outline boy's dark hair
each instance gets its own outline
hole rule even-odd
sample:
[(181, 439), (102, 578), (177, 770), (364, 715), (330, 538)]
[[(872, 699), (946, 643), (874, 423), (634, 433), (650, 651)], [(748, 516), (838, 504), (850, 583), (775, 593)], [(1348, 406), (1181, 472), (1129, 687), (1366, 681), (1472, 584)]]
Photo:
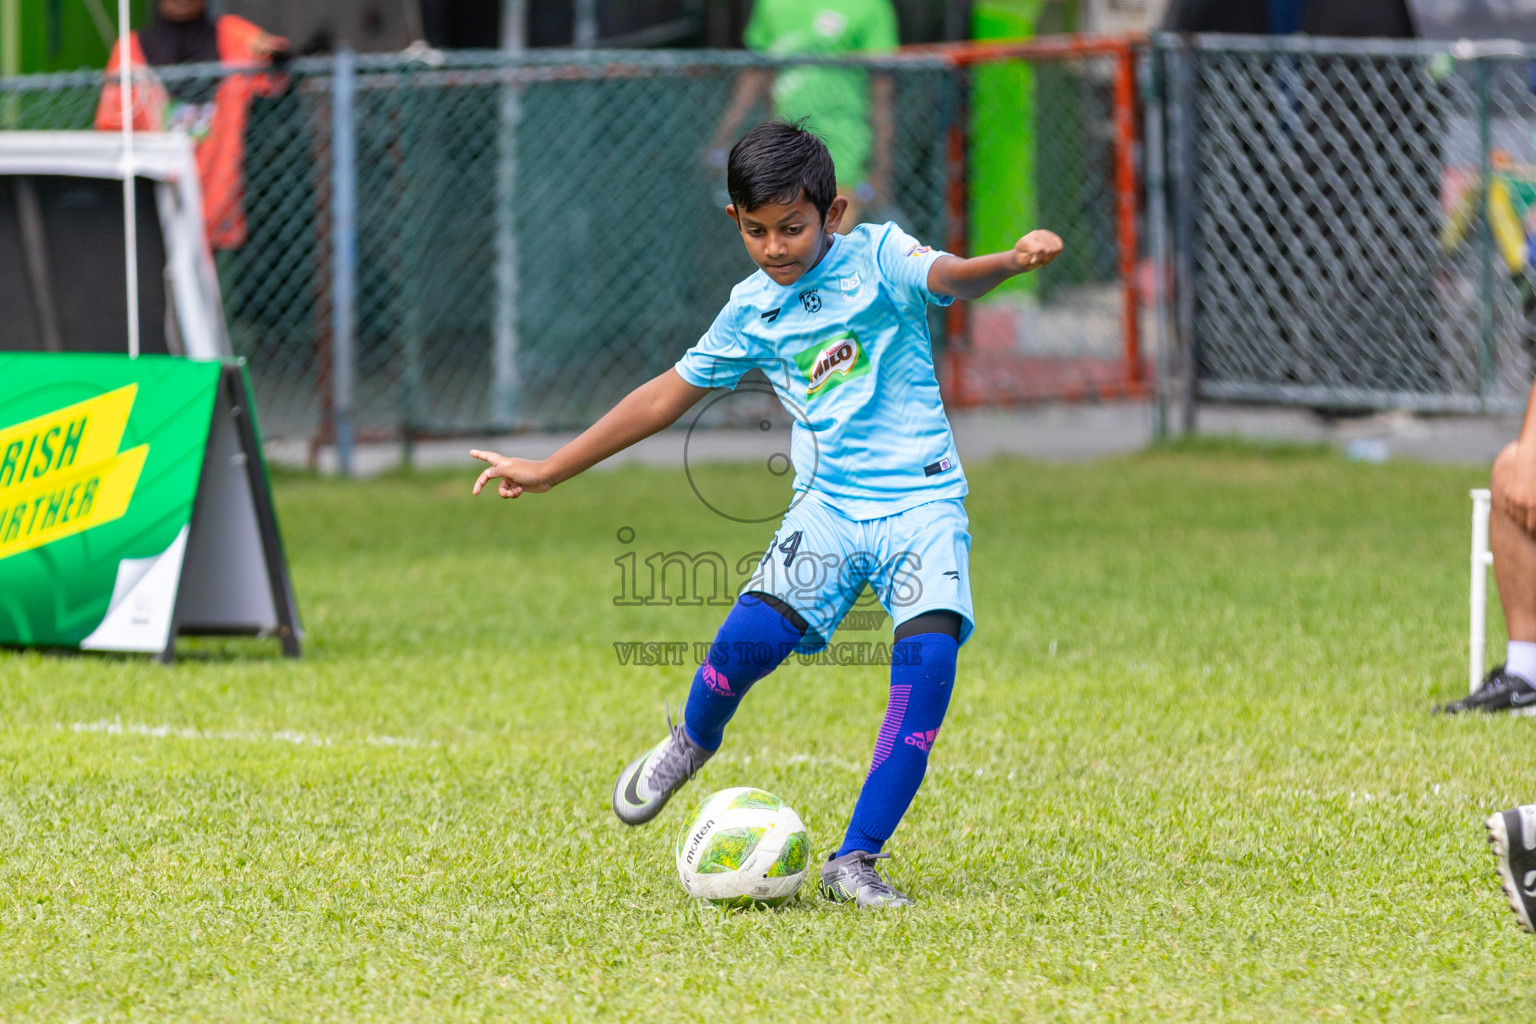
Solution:
[(836, 175), (833, 161), (823, 141), (805, 126), (805, 118), (798, 121), (777, 120), (759, 124), (738, 141), (728, 155), (727, 184), (731, 200), (739, 210), (749, 211), (768, 204), (789, 204), (797, 201), (802, 190), (818, 211), (823, 221), (836, 194)]

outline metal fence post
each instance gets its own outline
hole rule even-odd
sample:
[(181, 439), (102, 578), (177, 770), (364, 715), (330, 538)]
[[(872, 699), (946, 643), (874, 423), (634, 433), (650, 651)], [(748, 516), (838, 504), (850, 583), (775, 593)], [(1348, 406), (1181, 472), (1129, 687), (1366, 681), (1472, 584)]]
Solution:
[(1172, 131), (1173, 176), (1176, 183), (1175, 222), (1177, 263), (1175, 281), (1180, 350), (1181, 402), (1181, 434), (1192, 435), (1197, 426), (1198, 355), (1194, 330), (1194, 195), (1193, 178), (1195, 166), (1193, 85), (1192, 80), (1193, 50), (1187, 37), (1180, 37), (1177, 48), (1168, 51), (1176, 93)]
[(1114, 128), (1117, 240), (1119, 251), (1120, 290), (1123, 307), (1122, 344), (1124, 367), (1123, 386), (1129, 395), (1145, 394), (1140, 337), (1140, 294), (1136, 279), (1139, 254), (1137, 219), (1141, 188), (1136, 167), (1136, 123), (1135, 119), (1136, 83), (1135, 51), (1129, 43), (1123, 43), (1115, 55), (1113, 112)]
[(596, 47), (599, 33), (597, 0), (574, 0), (574, 19), (573, 44), (578, 49), (590, 50)]
[(522, 0), (503, 0), (502, 51), (509, 59), (505, 66), (510, 75), (500, 90), (498, 120), (495, 209), (496, 227), (496, 303), (493, 328), (491, 417), (498, 427), (507, 428), (516, 424), (518, 381), (517, 361), (518, 339), (518, 284), (519, 258), (514, 205), (517, 162), (516, 136), (522, 113), (522, 84), (517, 80), (518, 66), (510, 60), (523, 52), (525, 44), (526, 5)]
[(333, 225), (332, 262), (333, 412), (339, 472), (347, 477), (354, 474), (354, 432), (352, 407), (355, 377), (356, 225), (356, 192), (355, 56), (345, 43), (338, 51), (334, 62), (332, 120), (332, 182), (331, 213)]
[(1492, 196), (1491, 122), (1490, 76), (1489, 59), (1480, 55), (1476, 60), (1480, 177), (1478, 217), (1479, 295), (1479, 320), (1478, 395), (1480, 404), (1485, 412), (1492, 382), (1494, 341), (1493, 240), (1489, 213)]
[(1154, 382), (1154, 435), (1157, 440), (1166, 440), (1169, 435), (1169, 332), (1167, 328), (1169, 314), (1167, 268), (1168, 255), (1164, 134), (1164, 77), (1162, 72), (1161, 51), (1155, 43), (1147, 49), (1145, 64), (1144, 127), (1147, 201), (1147, 221), (1153, 273), (1153, 324), (1156, 352), (1156, 378)]
[[(970, 107), (969, 103), (970, 69), (962, 64), (955, 64), (949, 73), (952, 77), (954, 104), (946, 109), (952, 117), (945, 129), (945, 161), (946, 245), (950, 252), (965, 254), (969, 252), (969, 200), (966, 183)], [(944, 383), (954, 404), (961, 407), (971, 404), (963, 352), (969, 347), (969, 303), (956, 302), (946, 310), (944, 363), (946, 379)]]
[(399, 162), (401, 166), (401, 180), (390, 187), (400, 195), (402, 290), (404, 305), (402, 310), (401, 437), (401, 465), (408, 470), (414, 467), (416, 434), (422, 421), (424, 321), (423, 308), (423, 281), (426, 246), (423, 241), (426, 198), (420, 168), (425, 147), (420, 137), (421, 115), (418, 102), (421, 87), (408, 73), (403, 82), (403, 97), (396, 100), (404, 109), (400, 124)]

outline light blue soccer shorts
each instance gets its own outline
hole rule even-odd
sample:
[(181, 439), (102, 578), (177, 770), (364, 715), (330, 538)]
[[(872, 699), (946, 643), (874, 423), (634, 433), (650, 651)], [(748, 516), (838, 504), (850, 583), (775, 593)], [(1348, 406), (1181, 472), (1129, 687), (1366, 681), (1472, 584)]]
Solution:
[(795, 651), (809, 655), (825, 649), (867, 582), (895, 626), (922, 613), (948, 609), (962, 615), (960, 643), (964, 644), (975, 627), (968, 569), (970, 539), (967, 514), (961, 498), (938, 499), (887, 517), (863, 521), (848, 519), (812, 492), (805, 492), (788, 512), (757, 569), (742, 589), (770, 594), (801, 613), (809, 628)]

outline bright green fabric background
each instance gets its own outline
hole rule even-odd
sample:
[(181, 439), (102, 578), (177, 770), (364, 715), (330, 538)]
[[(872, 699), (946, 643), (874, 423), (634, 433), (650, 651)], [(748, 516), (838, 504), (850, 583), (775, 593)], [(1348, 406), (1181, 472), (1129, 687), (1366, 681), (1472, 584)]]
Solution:
[[(969, 154), (969, 255), (1010, 250), (1019, 237), (1035, 226), (1051, 226), (1040, 222), (1035, 185), (1034, 74), (1028, 63), (1013, 63), (977, 66), (973, 74)], [(1044, 0), (976, 3), (972, 17), (973, 38), (980, 40), (1033, 38)], [(1036, 289), (1037, 275), (1022, 275), (1006, 282), (992, 294), (1032, 294)]]
[[(743, 38), (748, 49), (777, 56), (804, 55), (826, 56), (855, 53), (875, 53), (893, 51), (899, 44), (895, 12), (888, 0), (758, 0)], [(834, 160), (839, 183), (845, 187), (865, 182), (872, 142), (868, 75), (861, 71), (830, 68), (806, 67), (783, 70), (776, 77), (773, 92), (774, 115), (793, 119), (810, 118), (810, 126), (823, 137)]]
[(149, 452), (126, 514), (117, 520), (0, 560), (0, 644), (75, 646), (99, 625), (107, 610), (120, 560), (155, 556), (167, 548), (190, 519), (208, 437), (221, 364), (160, 356), (139, 357), (77, 354), (0, 354), (0, 429), (136, 382), (140, 385), (118, 450), (149, 444)]

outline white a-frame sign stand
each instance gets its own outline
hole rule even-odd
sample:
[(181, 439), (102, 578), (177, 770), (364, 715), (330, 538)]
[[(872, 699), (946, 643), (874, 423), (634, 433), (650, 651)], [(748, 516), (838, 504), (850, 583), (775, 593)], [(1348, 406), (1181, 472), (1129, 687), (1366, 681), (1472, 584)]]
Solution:
[(286, 657), (300, 656), (301, 628), (253, 414), (253, 402), (240, 366), (225, 365), (221, 371), (204, 461), (189, 528), (186, 551), (170, 629), (159, 659), (170, 662), (176, 635), (250, 635), (279, 637)]
[[(120, 487), (114, 470), (81, 470), (81, 476), (102, 481), (92, 487), (93, 510), (119, 497), (114, 523), (129, 543), (89, 542), (90, 532), (51, 543), (51, 580), (42, 577), (43, 592), (16, 596), (36, 611), (23, 644), (77, 644), (81, 649), (149, 653), (171, 662), (176, 638), (187, 635), (277, 636), (287, 657), (299, 656), (301, 630), (252, 408), (248, 379), (240, 365), (150, 356), (130, 360), (115, 356), (7, 356), (39, 379), (57, 367), (65, 380), (95, 379), (100, 396), (52, 413), (60, 423), (100, 423), (112, 418), (105, 404), (118, 399), (117, 424), (128, 423), (129, 401), (146, 409), (146, 426), (134, 434), (141, 446), (115, 456), (120, 462), (136, 455), (141, 467)], [(48, 611), (60, 604), (59, 594), (69, 592), (69, 576), (100, 577), (82, 560), (116, 566), (100, 622), (76, 640), (51, 623)], [(11, 564), (23, 579), (25, 554), (0, 562), (0, 578)], [(85, 426), (79, 449), (87, 448), (93, 427)], [(108, 450), (118, 449), (115, 435)]]

